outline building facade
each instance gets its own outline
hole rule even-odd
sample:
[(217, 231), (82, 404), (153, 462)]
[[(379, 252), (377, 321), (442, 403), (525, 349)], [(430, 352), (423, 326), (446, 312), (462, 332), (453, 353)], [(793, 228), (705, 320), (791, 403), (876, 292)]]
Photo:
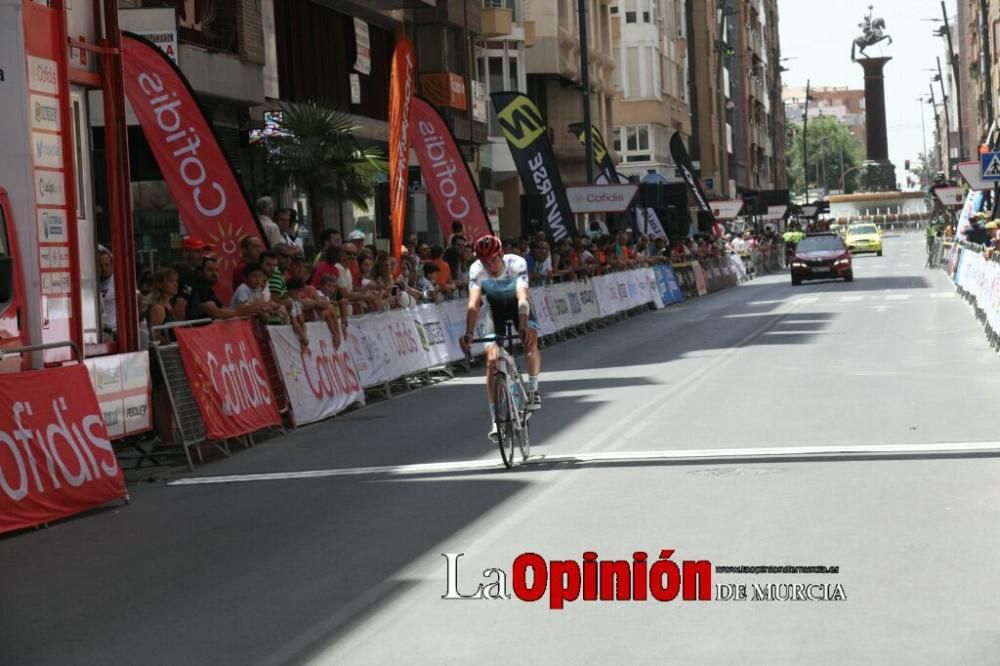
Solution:
[(687, 29), (684, 3), (679, 0), (625, 0), (611, 3), (610, 9), (617, 94), (612, 104), (614, 123), (611, 144), (619, 156), (619, 171), (626, 176), (641, 178), (652, 170), (670, 181), (679, 181), (668, 143), (675, 132), (680, 132), (687, 143), (691, 133), (691, 110), (688, 104), (689, 95)]
[[(853, 90), (845, 87), (826, 87), (810, 88), (809, 94), (811, 99), (808, 108), (809, 118), (832, 117), (847, 128), (863, 144), (866, 140), (865, 107), (864, 90)], [(785, 118), (787, 123), (801, 125), (805, 114), (805, 102), (806, 88), (801, 86), (785, 87), (783, 94), (783, 101), (785, 108)]]

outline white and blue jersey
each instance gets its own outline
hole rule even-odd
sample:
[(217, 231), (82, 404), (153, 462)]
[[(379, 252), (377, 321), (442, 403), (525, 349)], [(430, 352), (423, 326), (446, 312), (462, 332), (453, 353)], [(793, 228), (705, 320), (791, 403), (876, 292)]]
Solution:
[[(470, 266), (469, 279), (470, 287), (480, 287), (490, 307), (491, 317), (495, 331), (504, 331), (507, 320), (513, 321), (516, 327), (518, 321), (517, 302), (517, 287), (521, 285), (528, 287), (528, 276), (527, 263), (523, 257), (507, 253), (503, 257), (503, 269), (498, 276), (492, 276), (479, 259)], [(529, 327), (538, 329), (533, 312), (529, 312)]]

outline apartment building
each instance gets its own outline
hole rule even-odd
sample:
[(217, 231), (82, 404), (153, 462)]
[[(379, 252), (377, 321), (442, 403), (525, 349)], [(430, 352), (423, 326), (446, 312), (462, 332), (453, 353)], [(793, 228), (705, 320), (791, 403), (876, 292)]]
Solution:
[[(821, 117), (832, 117), (847, 128), (851, 134), (864, 143), (866, 139), (865, 108), (864, 89), (850, 89), (846, 86), (838, 87), (824, 87), (810, 87), (809, 94), (811, 98), (808, 108), (809, 120)], [(790, 86), (783, 89), (782, 98), (784, 106), (786, 123), (801, 125), (806, 111), (805, 104), (806, 90), (804, 86)]]
[(669, 181), (679, 181), (669, 149), (669, 141), (675, 131), (688, 140), (692, 132), (691, 109), (688, 103), (689, 95), (687, 28), (685, 6), (682, 0), (620, 0), (610, 4), (611, 30), (615, 62), (614, 80), (617, 93), (612, 105), (614, 125), (610, 142), (620, 161), (618, 170), (626, 176), (642, 178), (652, 170)]

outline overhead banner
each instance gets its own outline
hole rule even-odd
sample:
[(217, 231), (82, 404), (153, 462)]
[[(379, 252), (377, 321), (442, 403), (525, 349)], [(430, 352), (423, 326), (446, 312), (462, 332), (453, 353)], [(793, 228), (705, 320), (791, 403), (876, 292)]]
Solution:
[(312, 322), (307, 324), (309, 346), (303, 349), (291, 326), (268, 326), (271, 344), (297, 425), (315, 422), (338, 414), (353, 404), (365, 405), (365, 396), (360, 377), (346, 344), (336, 349), (331, 333), (324, 322)]
[(123, 33), (122, 43), (125, 91), (174, 201), (183, 226), (191, 236), (214, 246), (220, 264), (219, 281), (215, 287), (216, 295), (224, 302), (228, 302), (233, 288), (231, 277), (237, 265), (242, 261), (241, 240), (248, 236), (258, 236), (266, 245), (267, 241), (233, 170), (222, 151), (183, 74), (164, 52), (152, 43), (132, 33)]
[(126, 487), (86, 368), (82, 365), (0, 375), (0, 482), (0, 533), (35, 526), (100, 506), (111, 500), (127, 497)]
[(698, 203), (698, 209), (703, 213), (714, 216), (700, 182), (696, 176), (694, 168), (679, 132), (675, 132), (670, 141), (670, 150), (676, 166)]
[(517, 92), (497, 92), (490, 95), (497, 113), (500, 126), (508, 143), (522, 183), (527, 193), (542, 196), (544, 202), (546, 229), (550, 242), (556, 242), (564, 238), (578, 236), (576, 224), (562, 183), (557, 164), (548, 136), (547, 124), (537, 106), (526, 96)]
[(396, 42), (391, 66), (389, 108), (389, 197), (391, 221), (391, 249), (394, 256), (400, 260), (405, 222), (406, 206), (409, 193), (408, 186), (408, 171), (411, 140), (410, 117), (411, 104), (415, 90), (415, 55), (411, 44), (407, 38), (403, 37)]
[(492, 233), (473, 178), (449, 128), (440, 114), (430, 103), (420, 97), (413, 97), (410, 110), (410, 124), (413, 129), (412, 146), (417, 155), (425, 185), (443, 232), (443, 237), (447, 238), (451, 232), (451, 223), (456, 220), (461, 221), (471, 242)]
[(179, 328), (175, 330), (181, 356), (187, 377), (210, 439), (221, 440), (236, 437), (281, 424), (280, 417), (260, 348), (249, 321), (235, 320), (194, 328)]

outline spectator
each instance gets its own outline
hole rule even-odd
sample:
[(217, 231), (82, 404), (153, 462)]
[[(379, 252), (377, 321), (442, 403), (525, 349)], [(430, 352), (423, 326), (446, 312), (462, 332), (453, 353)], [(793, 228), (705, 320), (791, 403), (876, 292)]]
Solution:
[(550, 247), (547, 241), (540, 241), (536, 240), (533, 244), (530, 253), (526, 256), (526, 260), (530, 280), (541, 281), (548, 280), (551, 276), (553, 269), (550, 253)]
[(337, 277), (329, 273), (322, 276), (319, 283), (318, 291), (322, 294), (330, 301), (334, 317), (340, 322), (343, 332), (347, 331), (350, 312), (350, 305), (348, 300), (342, 297), (341, 292), (337, 284)]
[(241, 240), (241, 250), (242, 258), (233, 271), (231, 278), (231, 283), (234, 289), (244, 280), (244, 270), (248, 264), (254, 264), (259, 263), (259, 259), (260, 253), (267, 249), (261, 237), (254, 234), (246, 236)]
[[(144, 317), (148, 323), (150, 339), (159, 344), (167, 344), (173, 341), (173, 336), (169, 329), (154, 332), (154, 328), (175, 321), (171, 302), (177, 294), (179, 285), (178, 273), (170, 267), (159, 271), (152, 275), (149, 304)], [(174, 441), (171, 409), (163, 375), (159, 363), (150, 363), (150, 369), (152, 388), (152, 413), (154, 429), (161, 441), (166, 445), (172, 445)]]
[(455, 242), (455, 236), (463, 236), (464, 232), (463, 223), (459, 220), (453, 220), (451, 224), (451, 234), (449, 235), (448, 242), (449, 245), (453, 245)]
[(117, 306), (113, 270), (113, 254), (101, 244), (97, 251), (97, 261), (99, 280), (99, 289), (101, 296), (101, 319), (102, 331), (112, 340), (117, 340)]
[(342, 240), (339, 230), (328, 229), (321, 232), (319, 236), (319, 249), (313, 261), (314, 266), (319, 264), (325, 256), (327, 250), (333, 246), (342, 246)]
[(299, 301), (304, 285), (303, 280), (294, 278), (287, 283), (288, 307), (288, 314), (291, 325), (303, 349), (309, 347), (309, 341), (301, 304)]
[(417, 280), (416, 289), (421, 292), (423, 300), (430, 302), (435, 302), (439, 293), (437, 282), (437, 274), (440, 270), (436, 263), (428, 262), (422, 265), (422, 271), (423, 275)]
[(200, 313), (197, 298), (198, 279), (197, 272), (202, 265), (207, 252), (215, 248), (199, 240), (187, 235), (182, 241), (181, 254), (181, 260), (173, 267), (178, 276), (178, 290), (172, 305), (174, 319), (178, 321), (197, 318), (188, 316), (190, 310), (194, 313)]
[(197, 275), (197, 287), (195, 296), (196, 306), (188, 308), (187, 319), (201, 319), (207, 317), (214, 319), (227, 319), (255, 314), (257, 307), (245, 303), (237, 308), (226, 308), (213, 290), (218, 281), (219, 271), (218, 260), (214, 257), (206, 257)]
[(323, 260), (317, 263), (310, 282), (311, 285), (319, 288), (321, 280), (327, 275), (332, 275), (336, 280), (342, 274), (347, 274), (347, 269), (343, 266), (344, 254), (344, 247), (340, 245), (335, 245), (327, 248), (324, 254)]
[(263, 268), (260, 264), (255, 263), (246, 265), (243, 274), (243, 279), (234, 292), (229, 304), (229, 308), (236, 309), (244, 305), (249, 304), (257, 307), (262, 314), (269, 314), (272, 308), (270, 292), (266, 285), (266, 277)]
[(275, 214), (275, 222), (281, 234), (282, 241), (294, 247), (298, 247), (299, 251), (304, 251), (303, 240), (296, 234), (297, 230), (294, 224), (295, 211), (290, 208), (279, 208)]
[[(260, 257), (266, 279), (267, 287), (270, 293), (271, 301), (282, 307), (287, 312), (289, 305), (286, 281), (282, 272), (278, 266), (278, 254), (269, 250), (262, 253)], [(283, 323), (281, 313), (272, 313), (270, 323)]]
[(988, 231), (983, 227), (981, 222), (984, 216), (982, 213), (977, 213), (971, 216), (969, 223), (969, 227), (963, 231), (967, 241), (974, 244), (985, 245), (988, 240)]
[(264, 232), (264, 236), (267, 241), (268, 246), (272, 248), (282, 241), (282, 234), (277, 225), (272, 219), (274, 212), (274, 201), (270, 196), (265, 196), (258, 199), (256, 206), (260, 224)]
[(276, 245), (272, 251), (277, 255), (278, 261), (278, 269), (286, 279), (291, 266), (292, 260), (297, 256), (295, 246), (283, 242)]

